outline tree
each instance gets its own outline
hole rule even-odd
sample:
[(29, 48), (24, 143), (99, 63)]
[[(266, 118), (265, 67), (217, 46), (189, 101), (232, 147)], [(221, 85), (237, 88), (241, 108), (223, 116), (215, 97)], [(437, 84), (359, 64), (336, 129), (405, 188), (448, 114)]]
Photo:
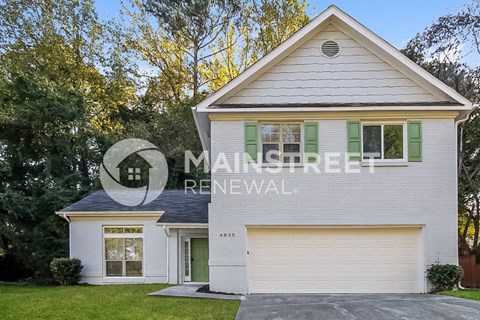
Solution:
[(274, 49), (309, 22), (310, 18), (307, 12), (309, 5), (306, 0), (261, 0), (260, 3), (253, 1), (253, 20), (258, 29), (258, 35), (255, 44), (256, 54), (259, 59)]
[[(131, 0), (122, 6), (122, 14), (128, 22), (130, 26), (124, 31), (123, 35), (125, 39), (127, 50), (133, 51), (137, 57), (146, 62), (151, 68), (149, 73), (144, 72), (136, 75), (141, 78), (147, 78), (147, 85), (150, 97), (156, 96), (158, 106), (156, 107), (160, 108), (173, 102), (179, 103), (186, 98), (187, 84), (189, 74), (185, 49), (182, 42), (176, 42), (171, 40), (164, 29), (157, 24), (153, 23), (143, 4), (138, 0)], [(152, 73), (152, 71), (158, 71), (158, 75)]]
[(144, 4), (146, 11), (153, 15), (157, 20), (161, 28), (167, 32), (170, 38), (171, 43), (183, 44), (180, 49), (187, 55), (187, 66), (189, 73), (187, 80), (190, 85), (190, 89), (194, 97), (197, 97), (203, 84), (200, 71), (200, 65), (212, 58), (215, 54), (228, 49), (228, 45), (222, 47), (213, 52), (211, 50), (211, 44), (216, 41), (220, 33), (228, 27), (230, 23), (237, 24), (242, 16), (242, 0), (145, 0)]
[[(478, 56), (480, 52), (480, 43), (478, 37), (480, 33), (480, 2), (473, 1), (463, 7), (461, 11), (441, 17), (423, 32), (416, 35), (406, 46), (404, 53), (431, 73), (464, 96), (475, 104), (480, 103), (480, 66), (466, 63), (472, 55)], [(479, 245), (480, 231), (480, 119), (480, 112), (476, 108), (471, 114), (469, 119), (459, 127), (458, 144), (459, 202), (459, 249), (461, 253), (467, 254)]]
[[(96, 173), (96, 168), (101, 161), (101, 151), (110, 145), (112, 135), (122, 129), (116, 115), (121, 108), (125, 108), (134, 101), (131, 84), (119, 66), (118, 58), (106, 59), (109, 53), (105, 45), (107, 26), (99, 22), (91, 1), (60, 1), (11, 0), (0, 3), (0, 69), (2, 73), (0, 80), (0, 200), (0, 269), (7, 268), (12, 261), (45, 276), (48, 272), (48, 263), (54, 257), (68, 254), (66, 222), (55, 216), (55, 211), (78, 199), (92, 188)], [(105, 69), (103, 75), (98, 69)], [(114, 48), (114, 44), (110, 43), (109, 48)]]
[[(231, 23), (219, 35), (217, 43), (212, 43), (212, 52), (215, 52), (211, 60), (205, 62), (200, 66), (200, 70), (202, 77), (211, 91), (216, 91), (232, 80), (256, 61), (256, 55), (254, 51), (254, 38), (252, 34), (253, 30), (253, 26), (249, 23), (237, 26)], [(222, 51), (221, 48), (227, 48)]]

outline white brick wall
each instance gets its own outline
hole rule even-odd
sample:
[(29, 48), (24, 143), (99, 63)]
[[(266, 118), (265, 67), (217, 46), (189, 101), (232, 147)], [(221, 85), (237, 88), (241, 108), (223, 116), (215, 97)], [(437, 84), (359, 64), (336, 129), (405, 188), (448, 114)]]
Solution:
[[(423, 121), (423, 161), (419, 163), (410, 163), (405, 167), (376, 167), (374, 173), (369, 173), (367, 168), (362, 168), (362, 173), (312, 173), (304, 174), (302, 168), (297, 168), (293, 174), (286, 168), (279, 174), (258, 173), (238, 174), (222, 172), (212, 173), (212, 179), (219, 181), (234, 179), (259, 180), (263, 179), (276, 181), (279, 186), (284, 179), (286, 191), (294, 191), (293, 195), (261, 194), (249, 194), (234, 195), (218, 192), (212, 195), (209, 220), (210, 251), (210, 284), (213, 291), (246, 293), (248, 289), (246, 270), (246, 225), (382, 225), (409, 224), (424, 225), (424, 265), (430, 265), (439, 258), (441, 263), (457, 263), (456, 215), (457, 205), (455, 131), (453, 119), (428, 119)], [(211, 151), (213, 164), (220, 151), (224, 153), (233, 162), (234, 153), (244, 151), (244, 125), (242, 121), (213, 121), (211, 130), (212, 144)], [(319, 150), (321, 154), (325, 152), (346, 152), (346, 120), (320, 120), (319, 125)], [(219, 233), (236, 233), (233, 238), (222, 238)]]

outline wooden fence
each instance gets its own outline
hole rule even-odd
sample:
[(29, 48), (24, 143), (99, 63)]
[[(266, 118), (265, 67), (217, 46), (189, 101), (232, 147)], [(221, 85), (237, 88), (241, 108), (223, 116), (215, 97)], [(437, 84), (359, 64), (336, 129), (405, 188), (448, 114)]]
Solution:
[(477, 263), (475, 255), (471, 255), (469, 256), (459, 256), (459, 265), (463, 268), (464, 272), (464, 276), (461, 282), (463, 287), (472, 288), (480, 288), (480, 263)]

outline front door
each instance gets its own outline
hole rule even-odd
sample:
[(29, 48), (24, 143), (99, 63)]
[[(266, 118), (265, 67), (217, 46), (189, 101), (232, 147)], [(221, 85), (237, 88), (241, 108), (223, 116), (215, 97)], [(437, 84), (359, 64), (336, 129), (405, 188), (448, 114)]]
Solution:
[(191, 241), (191, 282), (209, 282), (209, 272), (208, 261), (209, 257), (208, 238), (192, 238)]

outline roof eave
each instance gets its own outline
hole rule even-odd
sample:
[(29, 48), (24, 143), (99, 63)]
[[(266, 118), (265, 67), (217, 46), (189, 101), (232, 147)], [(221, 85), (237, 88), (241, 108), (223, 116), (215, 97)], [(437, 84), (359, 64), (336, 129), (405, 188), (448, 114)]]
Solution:
[(170, 222), (157, 222), (156, 225), (161, 226), (163, 226), (169, 228), (174, 228), (193, 229), (208, 229), (208, 223), (186, 223), (180, 222), (176, 223)]
[(55, 214), (62, 217), (75, 218), (151, 218), (160, 219), (164, 212), (165, 211), (56, 211)]

